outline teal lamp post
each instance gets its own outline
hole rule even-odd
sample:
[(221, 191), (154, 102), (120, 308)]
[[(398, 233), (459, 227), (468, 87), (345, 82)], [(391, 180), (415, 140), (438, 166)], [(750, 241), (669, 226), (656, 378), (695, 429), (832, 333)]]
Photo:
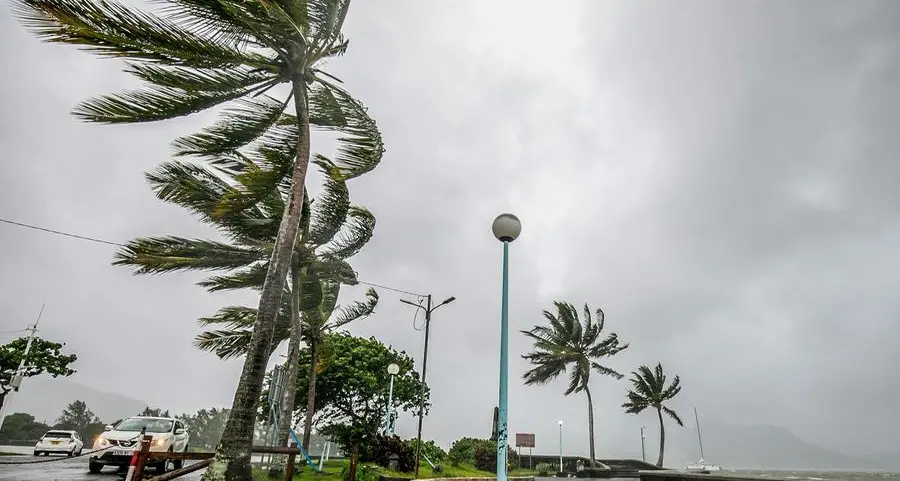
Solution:
[(508, 271), (509, 244), (521, 234), (521, 223), (515, 215), (508, 213), (499, 215), (493, 222), (492, 231), (495, 237), (503, 243), (502, 280), (501, 324), (500, 364), (499, 387), (499, 400), (497, 436), (497, 481), (507, 481), (507, 462), (508, 440), (507, 418), (508, 398)]
[(390, 377), (390, 383), (385, 420), (385, 425), (383, 433), (386, 435), (393, 434), (393, 430), (391, 421), (392, 398), (394, 382), (394, 378), (399, 372), (399, 365), (393, 363), (388, 366), (387, 370)]

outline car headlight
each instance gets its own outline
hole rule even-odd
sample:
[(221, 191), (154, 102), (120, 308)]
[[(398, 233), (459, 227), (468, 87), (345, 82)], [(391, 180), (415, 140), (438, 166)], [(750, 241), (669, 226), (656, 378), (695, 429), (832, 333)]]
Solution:
[(159, 437), (161, 438), (157, 438), (154, 442), (154, 444), (158, 446), (162, 446), (165, 445), (168, 440), (168, 438), (166, 437)]
[(108, 442), (110, 441), (105, 438), (101, 436), (99, 438), (98, 436), (96, 443), (100, 446), (107, 446), (111, 443)]

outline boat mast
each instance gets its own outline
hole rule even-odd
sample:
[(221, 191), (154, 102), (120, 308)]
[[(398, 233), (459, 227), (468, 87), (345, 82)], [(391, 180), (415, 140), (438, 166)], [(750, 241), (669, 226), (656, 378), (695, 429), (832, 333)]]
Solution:
[(697, 430), (699, 447), (700, 449), (700, 461), (702, 462), (704, 458), (703, 450), (702, 441), (699, 423), (699, 420), (696, 407), (694, 407), (695, 421)]

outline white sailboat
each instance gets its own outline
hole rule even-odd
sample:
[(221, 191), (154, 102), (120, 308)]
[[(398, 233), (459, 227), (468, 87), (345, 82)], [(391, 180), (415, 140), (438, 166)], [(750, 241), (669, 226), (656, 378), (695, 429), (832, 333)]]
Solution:
[(697, 429), (699, 447), (700, 449), (700, 458), (698, 462), (687, 466), (686, 470), (690, 472), (709, 474), (711, 472), (721, 471), (721, 467), (716, 465), (707, 464), (704, 460), (703, 448), (698, 415), (696, 407), (694, 407), (695, 421)]

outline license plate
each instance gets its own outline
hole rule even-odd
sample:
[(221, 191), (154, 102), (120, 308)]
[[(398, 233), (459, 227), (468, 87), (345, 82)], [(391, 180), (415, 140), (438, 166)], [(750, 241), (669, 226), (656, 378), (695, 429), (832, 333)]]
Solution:
[(58, 445), (61, 443), (58, 441), (51, 441), (51, 444), (54, 445)]
[(133, 455), (133, 451), (129, 450), (113, 450), (111, 455), (118, 456), (131, 456)]

